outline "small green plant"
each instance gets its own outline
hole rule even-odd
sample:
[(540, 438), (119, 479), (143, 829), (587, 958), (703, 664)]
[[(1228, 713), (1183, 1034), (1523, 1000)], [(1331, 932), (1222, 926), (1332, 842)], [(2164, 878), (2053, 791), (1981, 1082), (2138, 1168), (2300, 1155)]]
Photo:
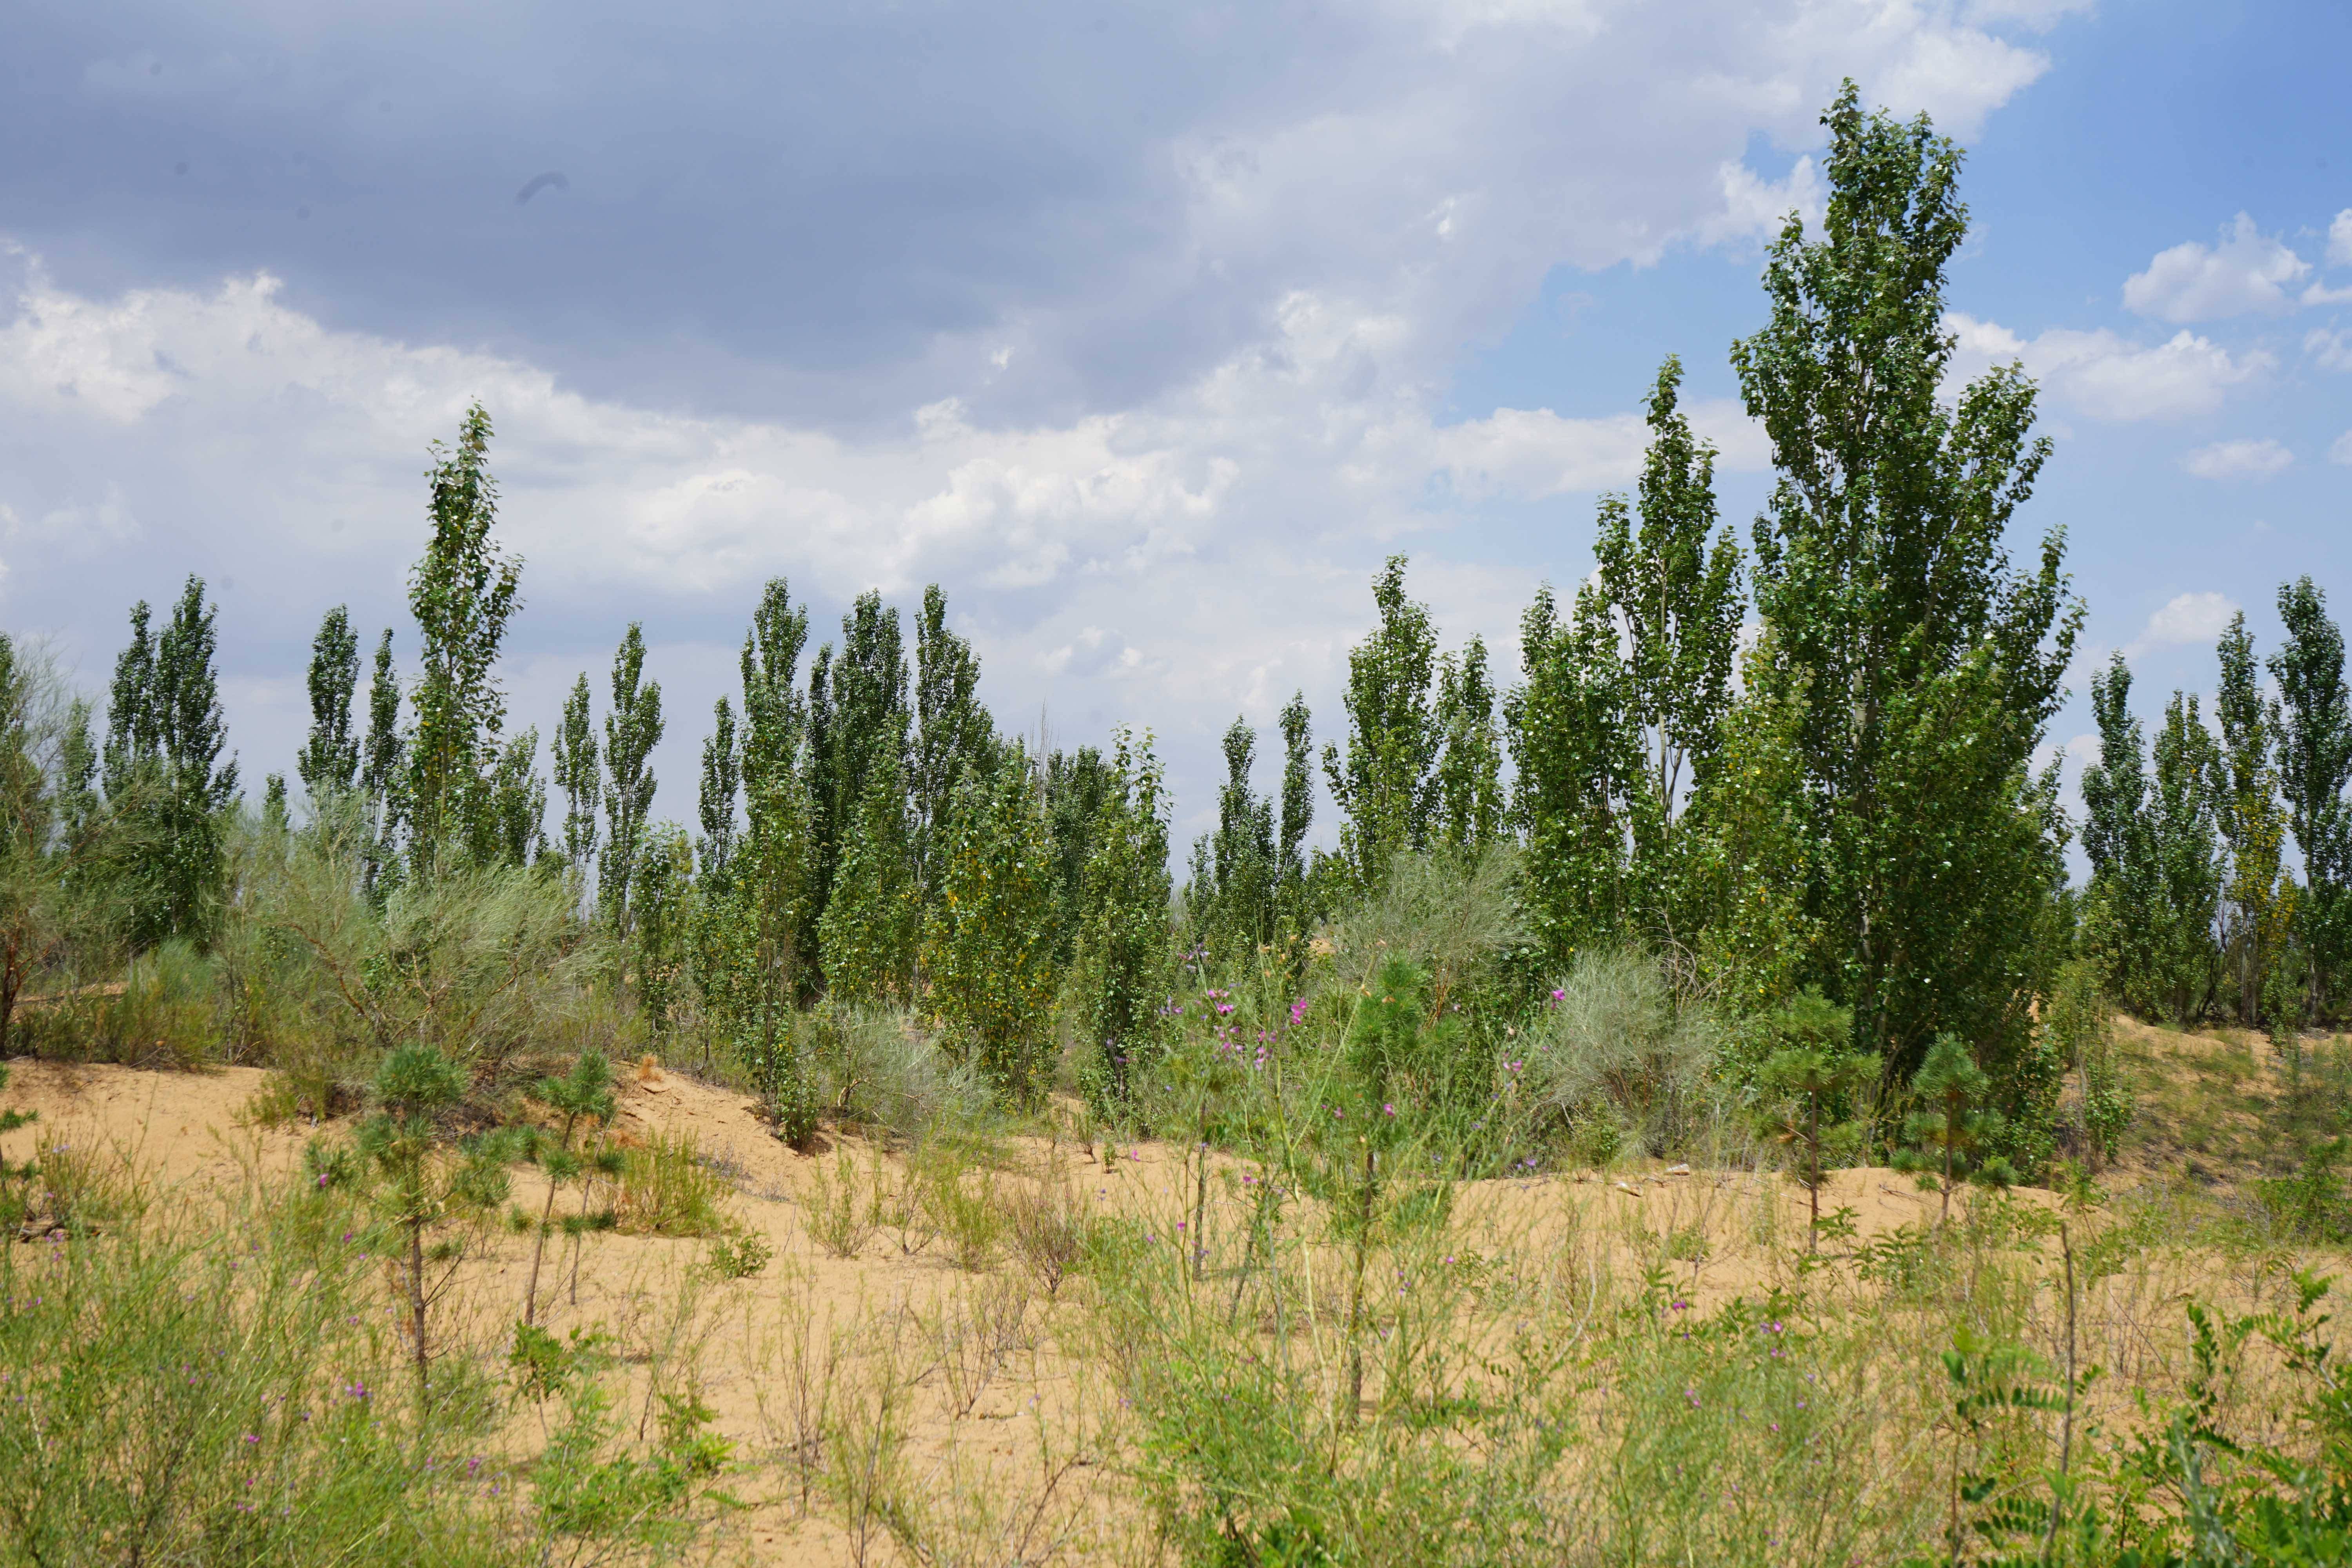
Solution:
[(526, 1295), (524, 1324), (534, 1323), (538, 1285), (551, 1215), (560, 1189), (593, 1168), (572, 1146), (573, 1132), (583, 1119), (602, 1124), (611, 1120), (616, 1104), (610, 1062), (600, 1050), (582, 1051), (569, 1075), (540, 1080), (532, 1095), (561, 1114), (563, 1121), (551, 1147), (542, 1140), (534, 1140), (530, 1150), (547, 1177), (547, 1192), (537, 1225)]
[(922, 1204), (930, 1220), (946, 1241), (957, 1267), (975, 1273), (989, 1268), (1006, 1227), (1006, 1215), (998, 1200), (994, 1173), (982, 1169), (975, 1180), (967, 1180), (965, 1162), (952, 1151), (943, 1151), (923, 1169)]
[(2260, 1180), (2256, 1184), (2257, 1196), (2275, 1225), (2288, 1236), (2303, 1241), (2338, 1242), (2352, 1235), (2352, 1197), (2338, 1167), (2352, 1152), (2352, 1140), (2341, 1136), (2308, 1145), (2294, 1176)]
[(803, 1207), (812, 1237), (833, 1257), (856, 1258), (872, 1235), (879, 1220), (877, 1205), (864, 1200), (864, 1186), (858, 1163), (846, 1143), (836, 1149), (830, 1173), (824, 1161), (813, 1162), (803, 1194)]
[[(1860, 1140), (1860, 1124), (1835, 1115), (1853, 1091), (1875, 1079), (1879, 1058), (1843, 1048), (1852, 1030), (1852, 1012), (1829, 1003), (1817, 989), (1810, 989), (1785, 1005), (1773, 1020), (1773, 1035), (1784, 1043), (1764, 1061), (1759, 1076), (1765, 1086), (1785, 1097), (1777, 1137), (1796, 1154), (1789, 1174), (1807, 1190), (1809, 1204), (1808, 1253), (1817, 1250), (1821, 1221), (1820, 1198), (1831, 1156), (1849, 1151)], [(1825, 1106), (1832, 1111), (1830, 1125), (1822, 1125)]]
[(720, 1278), (732, 1280), (749, 1279), (762, 1272), (773, 1258), (773, 1247), (764, 1237), (754, 1232), (747, 1231), (731, 1239), (723, 1237), (711, 1241), (709, 1256), (712, 1268)]
[(411, 1044), (386, 1056), (371, 1086), (376, 1110), (358, 1130), (357, 1145), (379, 1178), (375, 1194), (381, 1212), (400, 1237), (415, 1369), (421, 1403), (429, 1391), (430, 1345), (427, 1319), (430, 1304), (450, 1276), (446, 1268), (437, 1281), (428, 1280), (427, 1262), (453, 1262), (451, 1256), (437, 1247), (428, 1255), (426, 1235), (466, 1211), (494, 1210), (504, 1200), (507, 1185), (505, 1160), (512, 1146), (497, 1137), (478, 1140), (465, 1150), (462, 1163), (450, 1161), (452, 1141), (446, 1120), (463, 1100), (467, 1087), (463, 1071), (431, 1045)]
[(615, 1225), (625, 1232), (682, 1237), (709, 1237), (725, 1228), (724, 1207), (729, 1187), (702, 1158), (691, 1134), (656, 1134), (642, 1148), (626, 1151), (614, 1205)]
[(1991, 1084), (1958, 1037), (1948, 1033), (1937, 1036), (1910, 1087), (1923, 1107), (1906, 1119), (1905, 1134), (1911, 1148), (1898, 1152), (1897, 1165), (1933, 1176), (1940, 1194), (1939, 1226), (1948, 1219), (1951, 1194), (1962, 1182), (1973, 1179), (1990, 1185), (2011, 1185), (2018, 1179), (2006, 1160), (1999, 1156), (1979, 1160), (1977, 1155), (1993, 1131), (1992, 1113), (1979, 1109)]

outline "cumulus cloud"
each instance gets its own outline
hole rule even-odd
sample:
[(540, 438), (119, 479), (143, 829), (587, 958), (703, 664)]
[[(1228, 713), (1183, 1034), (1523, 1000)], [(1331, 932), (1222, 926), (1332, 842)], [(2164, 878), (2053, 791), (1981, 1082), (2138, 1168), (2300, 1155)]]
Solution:
[(2352, 266), (2352, 208), (2347, 208), (2336, 215), (2329, 227), (2326, 258), (2331, 265)]
[(2210, 591), (2179, 594), (2151, 615), (2141, 632), (2122, 650), (2129, 659), (2160, 647), (2212, 643), (2219, 638), (2241, 606), (2223, 594)]
[(2184, 331), (2153, 348), (2136, 344), (2108, 330), (2051, 329), (2030, 340), (1997, 324), (1953, 311), (1945, 322), (1957, 340), (1953, 368), (1961, 377), (1972, 377), (1991, 365), (2021, 360), (2028, 372), (2057, 396), (2090, 417), (2111, 422), (2181, 418), (2213, 412), (2230, 391), (2274, 366), (2273, 356), (2258, 349), (2234, 355), (2205, 337)]
[(2292, 453), (2278, 441), (2269, 438), (2241, 438), (2211, 444), (2190, 452), (2183, 458), (2183, 467), (2191, 476), (2212, 480), (2251, 479), (2266, 481), (2293, 464)]
[(2250, 313), (2279, 313), (2293, 308), (2289, 289), (2310, 272), (2310, 266), (2276, 237), (2261, 234), (2249, 215), (2241, 212), (2215, 247), (2189, 241), (2158, 253), (2147, 270), (2129, 277), (2123, 289), (2124, 304), (2134, 312), (2177, 323), (2195, 322)]
[(2339, 465), (2352, 466), (2352, 430), (2347, 430), (2331, 444), (2328, 454), (2330, 462)]

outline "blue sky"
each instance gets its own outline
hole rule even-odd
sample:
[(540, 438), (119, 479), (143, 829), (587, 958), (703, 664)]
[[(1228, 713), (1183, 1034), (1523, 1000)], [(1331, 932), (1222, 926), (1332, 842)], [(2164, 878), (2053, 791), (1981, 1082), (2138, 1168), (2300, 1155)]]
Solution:
[[(1216, 735), (1237, 710), (1260, 722), (1303, 688), (1326, 734), (1379, 558), (1402, 548), (1451, 641), (1478, 630), (1505, 647), (1535, 585), (1586, 574), (1595, 499), (1634, 471), (1638, 400), (1665, 352), (1683, 355), (1700, 423), (1724, 447), (1723, 510), (1744, 528), (1767, 479), (1724, 354), (1759, 319), (1761, 241), (1782, 212), (1817, 200), (1818, 115), (1841, 78), (1964, 139), (1974, 230), (1949, 298), (1965, 366), (2020, 357), (2042, 382), (2056, 456), (2014, 547), (2064, 526), (2093, 655), (2126, 651), (2149, 712), (2173, 685), (2210, 686), (2212, 636), (2240, 605), (2266, 642), (2277, 584), (2301, 573), (2352, 595), (2352, 14), (2338, 6), (2011, 0), (1419, 0), (1181, 6), (388, 5), (331, 15), (306, 5), (34, 2), (15, 10), (0, 107), (0, 624), (46, 637), (86, 686), (102, 685), (131, 598), (166, 599), (191, 571), (218, 590), (233, 735), (249, 777), (289, 764), (304, 717), (300, 670), (310, 629), (335, 602), (369, 627), (401, 622), (400, 580), (421, 539), (424, 450), (478, 395), (497, 418), (505, 536), (529, 561), (509, 672), (518, 721), (547, 724), (576, 671), (602, 673), (626, 621), (644, 621), (671, 716), (658, 811), (690, 816), (693, 755), (761, 579), (784, 574), (826, 626), (865, 586), (908, 605), (936, 579), (984, 658), (984, 691), (1008, 725), (1080, 742), (1127, 721), (1159, 732), (1188, 837), (1212, 805)], [(2079, 694), (2052, 743), (2089, 728)]]

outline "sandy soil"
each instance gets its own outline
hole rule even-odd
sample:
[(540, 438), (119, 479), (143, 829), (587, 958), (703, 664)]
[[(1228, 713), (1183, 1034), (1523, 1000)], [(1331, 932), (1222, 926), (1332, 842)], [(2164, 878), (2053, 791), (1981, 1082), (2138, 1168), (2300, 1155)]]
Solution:
[[(551, 1246), (542, 1317), (558, 1334), (578, 1325), (612, 1335), (626, 1368), (628, 1409), (644, 1420), (659, 1393), (692, 1391), (716, 1413), (716, 1426), (755, 1468), (728, 1485), (752, 1506), (727, 1527), (720, 1558), (800, 1565), (867, 1560), (839, 1522), (802, 1507), (803, 1480), (792, 1461), (812, 1441), (819, 1400), (866, 1399), (891, 1388), (908, 1435), (905, 1466), (930, 1495), (965, 1500), (935, 1528), (998, 1561), (1019, 1546), (1029, 1562), (1051, 1541), (1097, 1561), (1141, 1562), (1150, 1556), (1141, 1521), (1108, 1474), (1116, 1392), (1083, 1352), (1082, 1281), (1048, 1301), (1007, 1264), (985, 1275), (956, 1268), (944, 1244), (883, 1227), (855, 1258), (834, 1257), (815, 1241), (810, 1207), (819, 1170), (832, 1176), (845, 1151), (866, 1182), (903, 1183), (903, 1163), (858, 1142), (806, 1156), (778, 1143), (740, 1097), (670, 1072), (626, 1070), (615, 1132), (626, 1143), (688, 1134), (730, 1185), (730, 1219), (774, 1248), (775, 1260), (754, 1279), (727, 1281), (706, 1266), (709, 1242), (616, 1234), (586, 1243), (576, 1286)], [(1790, 1279), (1805, 1223), (1804, 1192), (1776, 1174), (1676, 1169), (1469, 1184), (1456, 1189), (1454, 1230), (1490, 1248), (1496, 1269), (1637, 1279), (1642, 1264), (1667, 1268), (1676, 1291), (1702, 1306)], [(0, 1106), (38, 1110), (37, 1123), (0, 1138), (0, 1153), (21, 1162), (45, 1140), (102, 1144), (165, 1189), (194, 1193), (290, 1172), (313, 1127), (258, 1128), (246, 1114), (266, 1075), (253, 1068), (188, 1074), (17, 1061)], [(1170, 1238), (1189, 1212), (1194, 1177), (1181, 1148), (1122, 1145), (1108, 1162), (1096, 1147), (1017, 1142), (1003, 1191), (1055, 1172), (1077, 1198), (1133, 1217)], [(531, 1242), (502, 1232), (484, 1237), (449, 1303), (459, 1336), (478, 1355), (498, 1358), (520, 1310)], [(1861, 1239), (1936, 1219), (1938, 1199), (1905, 1175), (1870, 1168), (1838, 1172), (1821, 1198), (1823, 1213), (1846, 1207)], [(1241, 1165), (1213, 1166), (1209, 1231), (1228, 1243), (1248, 1225)], [(535, 1215), (545, 1190), (531, 1170), (517, 1171), (513, 1200)], [(876, 1563), (896, 1560), (880, 1538), (868, 1542)], [(2053, 1194), (2027, 1191), (2017, 1201), (2049, 1207)]]

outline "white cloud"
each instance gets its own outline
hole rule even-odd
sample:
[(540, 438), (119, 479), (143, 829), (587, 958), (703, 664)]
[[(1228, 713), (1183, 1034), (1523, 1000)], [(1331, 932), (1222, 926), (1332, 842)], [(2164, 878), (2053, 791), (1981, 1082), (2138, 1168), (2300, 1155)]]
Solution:
[(2286, 289), (2309, 272), (2309, 265), (2276, 238), (2260, 234), (2250, 216), (2241, 212), (2214, 247), (2189, 241), (2158, 253), (2147, 270), (2128, 278), (2123, 290), (2124, 304), (2134, 312), (2178, 323), (2202, 321), (2252, 312), (2280, 313), (2293, 307)]
[(2328, 454), (2329, 462), (2339, 465), (2352, 466), (2352, 430), (2347, 430), (2331, 444)]
[(2211, 592), (2181, 593), (2152, 614), (2139, 636), (2122, 649), (2127, 658), (2136, 658), (2147, 652), (2165, 647), (2210, 643), (2218, 639), (2241, 607), (2222, 593)]
[(2322, 368), (2336, 371), (2352, 371), (2352, 329), (2314, 329), (2305, 337), (2303, 348)]
[(1964, 14), (1969, 21), (1977, 25), (2012, 23), (2039, 31), (2048, 31), (2070, 15), (2091, 13), (2095, 8), (2094, 0), (1970, 0)]
[(2347, 208), (2336, 215), (2329, 227), (2326, 258), (2331, 265), (2352, 266), (2352, 208)]
[(1953, 311), (1945, 325), (1958, 338), (1952, 369), (1962, 377), (1972, 377), (1991, 365), (2021, 360), (2028, 372), (2053, 394), (2091, 417), (2112, 422), (2179, 418), (2210, 413), (2220, 406), (2226, 393), (2273, 366), (2273, 358), (2258, 349), (2234, 356), (2205, 337), (2182, 331), (2162, 345), (2143, 348), (2107, 330), (2051, 329), (2029, 340), (1994, 323)]
[(2183, 468), (2192, 476), (2211, 480), (2250, 479), (2263, 481), (2273, 477), (2293, 464), (2292, 453), (2278, 441), (2269, 438), (2240, 438), (2209, 445), (2189, 453), (2183, 460)]

